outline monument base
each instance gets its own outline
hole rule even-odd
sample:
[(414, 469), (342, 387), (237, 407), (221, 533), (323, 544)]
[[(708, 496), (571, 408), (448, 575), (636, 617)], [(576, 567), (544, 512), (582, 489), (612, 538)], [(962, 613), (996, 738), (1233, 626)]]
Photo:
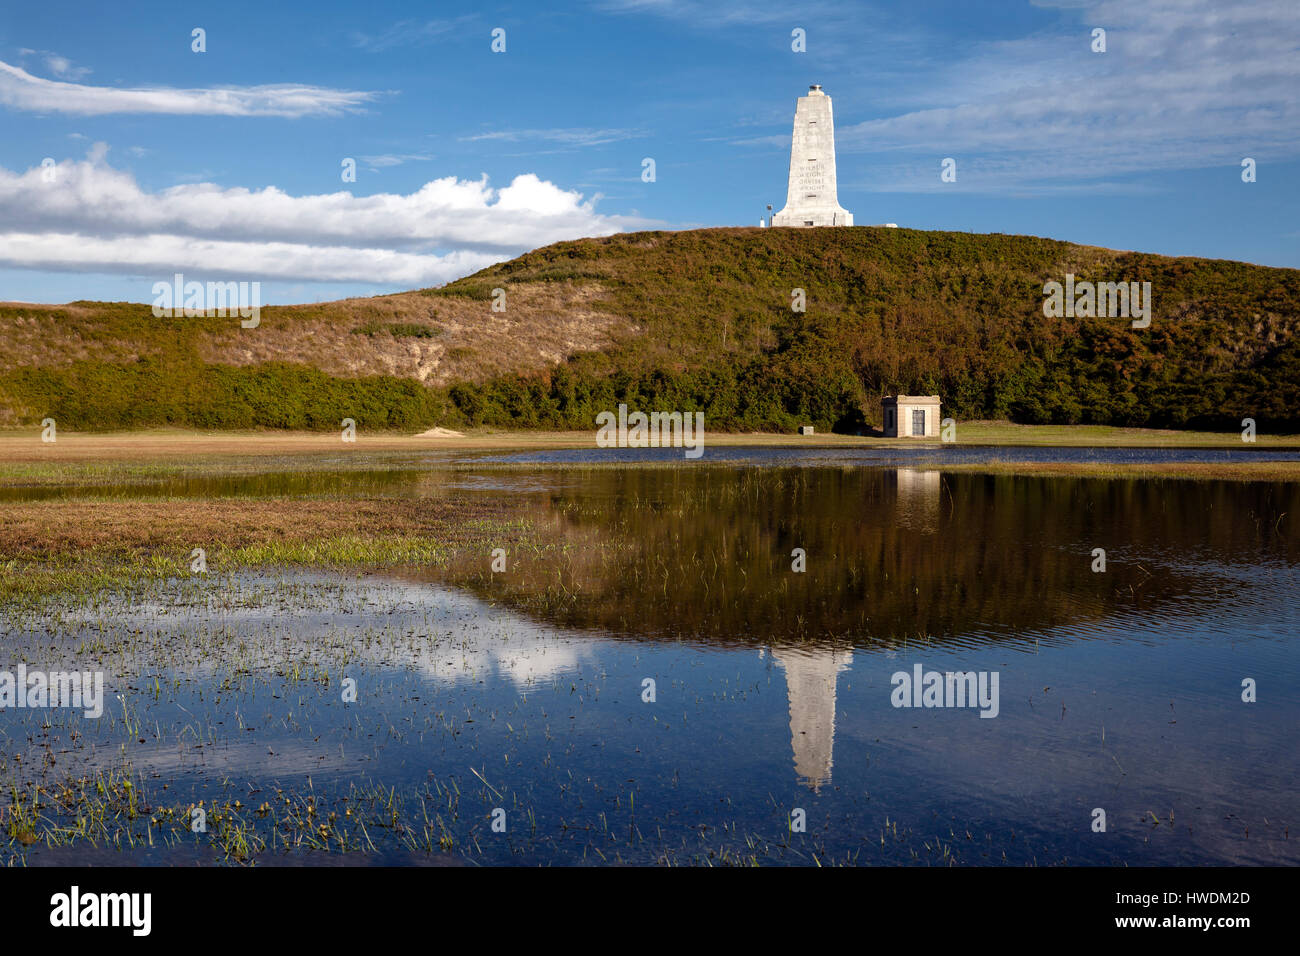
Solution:
[(778, 213), (773, 216), (771, 224), (775, 227), (806, 227), (841, 226), (853, 226), (853, 215), (846, 211), (841, 210), (837, 212), (797, 213), (792, 214)]

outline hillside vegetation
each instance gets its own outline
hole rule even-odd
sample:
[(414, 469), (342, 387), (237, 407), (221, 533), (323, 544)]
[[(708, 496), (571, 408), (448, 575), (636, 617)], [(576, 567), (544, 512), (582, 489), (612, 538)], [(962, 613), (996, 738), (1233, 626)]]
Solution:
[[(801, 423), (853, 432), (879, 423), (879, 396), (900, 392), (942, 395), (947, 416), (1037, 423), (1239, 428), (1244, 416), (1273, 433), (1300, 427), (1300, 272), (1232, 262), (1121, 252), (1032, 237), (858, 227), (847, 229), (725, 229), (637, 233), (553, 244), (437, 289), (307, 306), (263, 308), (259, 328), (241, 329), (237, 318), (155, 319), (148, 305), (80, 302), (64, 306), (0, 305), (0, 423), (29, 425), (49, 416), (65, 428), (98, 429), (168, 424), (208, 428), (335, 428), (348, 416), (364, 429), (483, 425), (592, 429), (596, 413), (626, 401), (632, 408), (705, 412), (709, 430), (787, 430)], [(1133, 330), (1124, 318), (1046, 318), (1042, 286), (1068, 273), (1093, 282), (1151, 282), (1153, 301), (1151, 327)], [(795, 288), (806, 291), (806, 312), (790, 308)], [(491, 310), (495, 288), (505, 289), (505, 312)]]

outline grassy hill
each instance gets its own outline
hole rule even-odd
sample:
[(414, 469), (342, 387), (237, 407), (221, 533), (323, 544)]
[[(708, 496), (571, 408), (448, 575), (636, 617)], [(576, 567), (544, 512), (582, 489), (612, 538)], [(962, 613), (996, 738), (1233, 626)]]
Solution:
[[(850, 432), (879, 422), (882, 393), (939, 393), (953, 418), (1235, 429), (1246, 415), (1272, 433), (1300, 428), (1300, 270), (1116, 251), (1032, 237), (859, 227), (848, 229), (724, 229), (637, 233), (553, 244), (437, 289), (314, 305), (263, 308), (259, 328), (241, 329), (237, 318), (155, 319), (147, 304), (77, 302), (64, 306), (0, 305), (0, 424), (32, 424), (47, 416), (72, 429), (178, 425), (209, 428), (335, 428), (347, 416), (364, 429), (475, 425), (585, 429), (620, 401), (645, 410), (705, 411), (708, 429), (787, 430), (803, 422)], [(1153, 283), (1151, 327), (1134, 330), (1126, 319), (1045, 318), (1042, 285), (1070, 272), (1079, 280)], [(807, 311), (790, 309), (794, 288), (806, 290)], [(492, 289), (505, 289), (506, 311), (492, 312)]]

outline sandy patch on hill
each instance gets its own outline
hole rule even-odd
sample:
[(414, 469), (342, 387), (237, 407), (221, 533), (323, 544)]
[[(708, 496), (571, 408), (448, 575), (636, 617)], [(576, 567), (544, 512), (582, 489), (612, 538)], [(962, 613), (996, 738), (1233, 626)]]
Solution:
[[(533, 372), (555, 366), (576, 353), (607, 349), (618, 335), (636, 331), (627, 320), (597, 308), (607, 295), (596, 282), (510, 283), (507, 312), (493, 313), (489, 301), (411, 293), (306, 306), (264, 309), (255, 335), (234, 325), (200, 334), (196, 342), (201, 359), (216, 364), (241, 366), (272, 362), (305, 362), (332, 376), (388, 375), (413, 379), (431, 387), (458, 381), (484, 381), (502, 375)], [(416, 326), (426, 331), (418, 337), (409, 334)]]

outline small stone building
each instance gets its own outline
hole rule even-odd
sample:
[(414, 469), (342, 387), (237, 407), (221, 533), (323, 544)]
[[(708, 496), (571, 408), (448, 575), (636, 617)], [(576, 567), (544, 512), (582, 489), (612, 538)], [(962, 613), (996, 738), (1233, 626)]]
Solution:
[(940, 396), (919, 396), (897, 395), (882, 398), (883, 414), (883, 433), (885, 437), (898, 437), (935, 438), (939, 437), (940, 417)]

